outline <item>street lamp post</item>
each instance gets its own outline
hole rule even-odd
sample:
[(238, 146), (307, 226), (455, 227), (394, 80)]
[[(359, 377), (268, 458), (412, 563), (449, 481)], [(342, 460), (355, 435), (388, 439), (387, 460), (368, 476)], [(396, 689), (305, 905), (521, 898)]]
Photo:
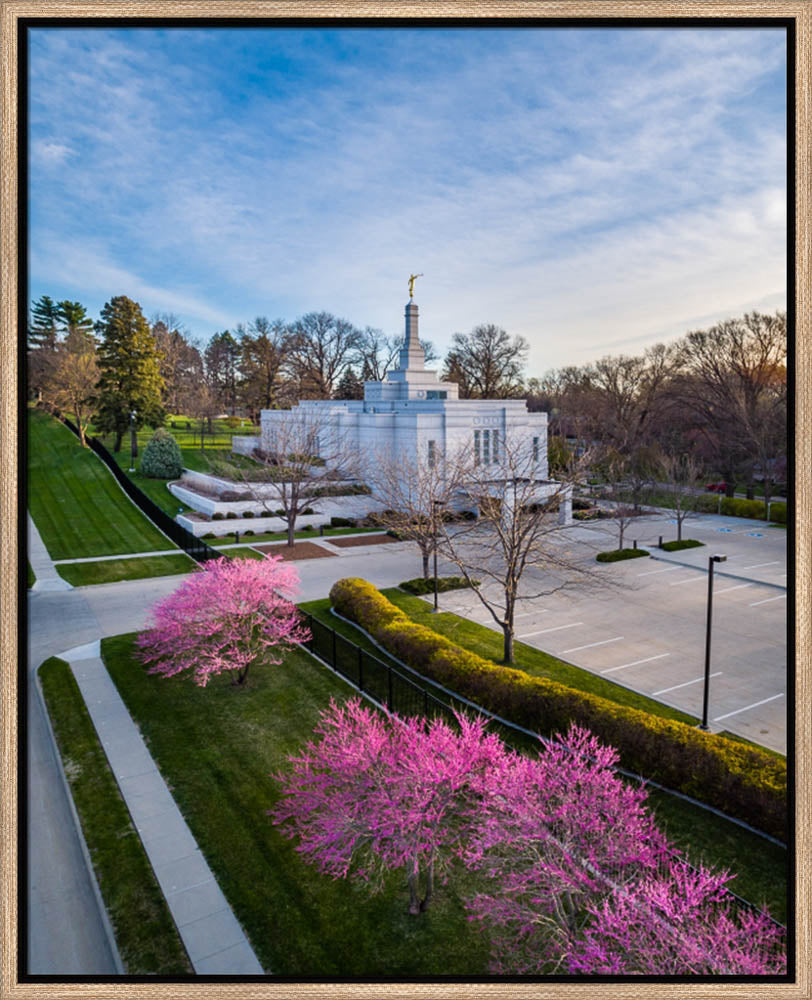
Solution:
[(703, 706), (702, 720), (698, 728), (705, 731), (709, 731), (708, 718), (711, 638), (714, 564), (726, 561), (726, 555), (716, 554), (709, 557), (708, 572), (708, 591), (705, 659)]
[(432, 501), (433, 527), (434, 542), (433, 549), (434, 577), (434, 604), (433, 613), (438, 613), (439, 609), (438, 604), (438, 578), (437, 555), (437, 528), (438, 508), (443, 507), (443, 502), (436, 499)]
[(130, 414), (131, 453), (131, 466), (129, 470), (131, 472), (135, 472), (135, 459), (137, 455), (137, 440), (135, 426), (135, 421), (137, 414), (137, 410), (132, 410)]

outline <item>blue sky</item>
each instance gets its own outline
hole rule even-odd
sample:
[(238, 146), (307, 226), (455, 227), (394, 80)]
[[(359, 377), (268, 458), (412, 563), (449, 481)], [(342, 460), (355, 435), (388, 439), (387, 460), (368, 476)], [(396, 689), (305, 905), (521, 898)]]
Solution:
[(319, 308), (392, 333), (401, 333), (410, 272), (425, 272), (415, 285), (422, 332), (444, 352), (454, 332), (492, 321), (530, 341), (529, 375), (643, 347), (749, 309), (786, 307), (786, 57), (784, 32), (777, 29), (136, 29), (32, 29), (29, 58), (30, 198), (30, 295), (80, 300), (95, 317), (107, 299), (123, 293), (139, 301), (146, 315), (172, 311), (199, 340), (260, 315), (290, 319)]

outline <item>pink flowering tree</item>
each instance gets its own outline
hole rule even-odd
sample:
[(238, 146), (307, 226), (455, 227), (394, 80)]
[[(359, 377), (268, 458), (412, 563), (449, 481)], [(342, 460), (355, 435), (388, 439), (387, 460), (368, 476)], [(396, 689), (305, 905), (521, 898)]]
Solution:
[(232, 684), (243, 685), (253, 663), (278, 664), (291, 645), (310, 639), (296, 606), (288, 599), (298, 590), (298, 575), (294, 566), (278, 557), (267, 557), (262, 560), (236, 559), (232, 561), (224, 558), (208, 562), (202, 569), (188, 577), (179, 588), (154, 608), (152, 626), (136, 640), (142, 661), (151, 665), (149, 672), (171, 676), (191, 670), (198, 685), (205, 686), (211, 676), (227, 672), (235, 674)]
[(589, 906), (589, 920), (569, 959), (569, 971), (574, 974), (733, 975), (757, 975), (780, 974), (786, 972), (785, 931), (762, 913), (744, 908), (735, 913), (730, 894), (724, 890), (729, 874), (712, 872), (704, 868), (694, 870), (676, 855), (660, 873), (615, 889), (603, 902)]
[(463, 857), (469, 867), (488, 876), (488, 887), (468, 901), (469, 916), (488, 926), (495, 947), (491, 970), (498, 973), (543, 974), (565, 971), (572, 944), (582, 931), (589, 903), (604, 898), (613, 888), (638, 879), (642, 873), (655, 870), (668, 845), (644, 805), (646, 794), (642, 787), (629, 785), (613, 773), (617, 751), (601, 745), (588, 731), (573, 725), (568, 734), (544, 746), (537, 757), (516, 756), (502, 776), (499, 791), (482, 806), (480, 824)]
[(297, 850), (324, 872), (336, 878), (351, 876), (379, 889), (387, 872), (404, 869), (410, 893), (409, 913), (418, 914), (429, 906), (436, 876), (447, 876), (448, 866), (469, 838), (481, 803), (490, 793), (509, 756), (499, 738), (486, 734), (484, 721), (459, 716), (459, 734), (440, 720), (388, 717), (362, 706), (357, 699), (340, 706), (332, 701), (315, 730), (320, 739), (308, 744), (301, 756), (291, 758), (292, 771), (276, 776), (281, 784), (282, 800), (270, 814), (288, 836), (299, 838)]

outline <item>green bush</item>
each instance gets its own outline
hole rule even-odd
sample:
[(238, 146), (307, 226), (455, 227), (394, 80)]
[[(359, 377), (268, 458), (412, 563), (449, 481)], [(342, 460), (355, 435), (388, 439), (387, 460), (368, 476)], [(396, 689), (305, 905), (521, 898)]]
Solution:
[(787, 522), (787, 504), (783, 502), (774, 502), (770, 504), (770, 520), (775, 523), (786, 524)]
[[(419, 596), (434, 592), (434, 578), (428, 579), (421, 577), (403, 582), (399, 584), (400, 589)], [(438, 592), (443, 592), (466, 588), (470, 585), (463, 577), (454, 576), (438, 577), (437, 584)], [(480, 581), (476, 580), (473, 585), (479, 586)]]
[(589, 510), (594, 506), (592, 502), (583, 498), (577, 497), (572, 499), (572, 511), (584, 511)]
[(332, 516), (330, 520), (331, 527), (356, 527), (356, 521), (353, 519), (342, 517)]
[(232, 511), (228, 511), (226, 514), (226, 519), (238, 519), (238, 515), (236, 512)]
[(243, 531), (243, 535), (247, 537), (248, 536), (253, 536), (256, 532), (252, 529), (247, 529)]
[(305, 507), (301, 512), (302, 515), (313, 515), (315, 512), (313, 508), (311, 507)]
[(176, 479), (180, 477), (183, 467), (183, 460), (181, 451), (177, 442), (169, 432), (163, 428), (158, 428), (146, 446), (143, 453), (140, 466), (141, 473), (149, 478), (164, 479)]
[(450, 640), (414, 622), (366, 581), (347, 577), (334, 584), (329, 597), (337, 612), (356, 622), (394, 656), (422, 674), (504, 718), (544, 736), (567, 730), (573, 722), (590, 729), (600, 740), (617, 748), (622, 767), (704, 802), (784, 840), (787, 835), (786, 788), (786, 761), (768, 754), (753, 745), (735, 742), (676, 721), (661, 718), (543, 678), (531, 676), (520, 670), (495, 664), (453, 644)]
[(254, 512), (250, 510), (247, 510), (243, 512), (242, 517), (246, 519), (253, 519), (255, 516)]
[(766, 516), (766, 506), (763, 501), (724, 497), (721, 506), (721, 513), (725, 515), (738, 517), (758, 519), (764, 520)]
[(596, 558), (597, 561), (611, 563), (628, 559), (649, 556), (648, 550), (631, 548), (627, 548), (597, 553)]
[(203, 534), (201, 537), (204, 539), (212, 539), (217, 537), (215, 533), (211, 532), (210, 532)]
[(666, 551), (678, 551), (691, 548), (704, 546), (704, 544), (700, 541), (692, 539), (682, 539), (663, 543), (662, 549)]
[(217, 521), (225, 519), (224, 518), (224, 516), (222, 512), (217, 512), (213, 514), (211, 519), (214, 521), (217, 520)]

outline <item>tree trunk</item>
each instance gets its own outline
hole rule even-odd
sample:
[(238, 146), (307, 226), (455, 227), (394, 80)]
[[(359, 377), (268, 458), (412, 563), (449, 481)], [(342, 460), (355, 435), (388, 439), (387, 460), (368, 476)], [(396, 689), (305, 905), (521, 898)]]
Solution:
[(678, 541), (682, 541), (682, 525), (683, 519), (678, 511), (677, 515), (678, 535)]
[(80, 416), (76, 411), (74, 414), (76, 424), (79, 431), (80, 441), (82, 447), (85, 448), (87, 447), (85, 430)]
[(429, 567), (430, 561), (430, 555), (427, 549), (422, 551), (423, 576), (427, 581), (430, 577), (430, 571)]
[(288, 515), (287, 532), (287, 545), (291, 547), (295, 544), (295, 518), (290, 514)]
[(514, 660), (514, 635), (512, 622), (502, 624), (504, 638), (503, 657), (504, 664), (513, 664)]
[(433, 895), (434, 873), (434, 860), (433, 856), (429, 863), (426, 876), (426, 890), (423, 899), (420, 904), (420, 912), (425, 912), (429, 906)]
[(123, 431), (117, 430), (113, 449), (115, 453), (120, 453), (121, 449), (123, 437)]
[(409, 873), (408, 882), (410, 897), (409, 907), (408, 911), (410, 915), (418, 915), (421, 909), (418, 895), (417, 886), (418, 876), (416, 872)]
[(621, 521), (619, 527), (619, 542), (618, 549), (621, 550), (623, 549), (623, 543), (625, 527)]

